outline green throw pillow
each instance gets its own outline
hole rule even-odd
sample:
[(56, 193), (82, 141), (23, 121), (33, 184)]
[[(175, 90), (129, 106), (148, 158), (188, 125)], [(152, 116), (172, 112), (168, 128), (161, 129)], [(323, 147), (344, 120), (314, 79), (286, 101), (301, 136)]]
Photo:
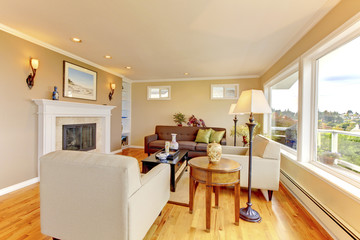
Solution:
[(211, 143), (216, 142), (216, 143), (220, 143), (225, 133), (225, 129), (224, 131), (216, 131), (212, 129), (210, 130), (212, 130), (211, 133), (209, 142)]
[(202, 143), (209, 143), (210, 136), (211, 134), (211, 130), (213, 129), (199, 129), (196, 137), (195, 142)]

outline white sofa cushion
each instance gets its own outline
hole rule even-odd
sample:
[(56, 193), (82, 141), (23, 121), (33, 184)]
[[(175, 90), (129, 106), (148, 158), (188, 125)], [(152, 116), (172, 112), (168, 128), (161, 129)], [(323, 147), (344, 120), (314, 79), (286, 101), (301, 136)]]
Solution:
[[(280, 153), (280, 148), (279, 144), (262, 136), (263, 135), (256, 135), (253, 140), (253, 145), (252, 143), (253, 149), (253, 156), (257, 156), (262, 158), (271, 159), (275, 159), (273, 160), (279, 159)], [(249, 155), (249, 150), (247, 150), (246, 155)]]

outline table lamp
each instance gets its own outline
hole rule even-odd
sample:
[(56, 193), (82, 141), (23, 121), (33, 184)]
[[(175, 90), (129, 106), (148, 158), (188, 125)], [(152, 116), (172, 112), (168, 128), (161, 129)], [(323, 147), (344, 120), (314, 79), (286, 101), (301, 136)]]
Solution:
[(271, 113), (271, 109), (262, 91), (258, 90), (250, 89), (252, 90), (247, 90), (242, 92), (234, 109), (233, 112), (237, 114), (250, 114), (249, 123), (246, 123), (249, 129), (249, 159), (248, 182), (248, 198), (247, 207), (240, 209), (240, 218), (246, 221), (251, 222), (259, 222), (261, 219), (260, 214), (256, 211), (252, 209), (251, 196), (251, 185), (252, 163), (252, 141), (253, 131), (256, 124), (254, 120), (253, 114)]

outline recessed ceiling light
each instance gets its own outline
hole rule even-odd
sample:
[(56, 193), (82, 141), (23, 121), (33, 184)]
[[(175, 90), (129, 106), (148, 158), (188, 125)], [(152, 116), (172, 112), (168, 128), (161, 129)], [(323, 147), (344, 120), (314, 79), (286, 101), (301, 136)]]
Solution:
[(128, 66), (124, 67), (129, 70), (130, 69), (133, 67)]
[(189, 75), (189, 73), (185, 72), (184, 75)]
[(82, 40), (76, 37), (74, 37), (71, 39), (73, 42), (80, 43), (82, 42)]
[(109, 59), (113, 58), (109, 55), (105, 55), (104, 58)]

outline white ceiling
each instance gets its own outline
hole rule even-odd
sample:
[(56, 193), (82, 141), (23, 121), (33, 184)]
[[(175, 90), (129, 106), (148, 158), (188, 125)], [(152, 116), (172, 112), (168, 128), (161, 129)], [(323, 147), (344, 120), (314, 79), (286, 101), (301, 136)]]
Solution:
[[(180, 0), (63, 0), (59, 1), (39, 0), (30, 1), (2, 0), (0, 10), (0, 23), (8, 27), (46, 43), (105, 67), (132, 80), (174, 79), (193, 78), (229, 78), (239, 76), (258, 76), (263, 73), (340, 0)], [(78, 45), (69, 40), (73, 37), (80, 37), (84, 42)], [(111, 55), (112, 59), (106, 60), (103, 55)], [(132, 70), (127, 70), (124, 66), (131, 66)], [(185, 71), (190, 74), (185, 76)]]

